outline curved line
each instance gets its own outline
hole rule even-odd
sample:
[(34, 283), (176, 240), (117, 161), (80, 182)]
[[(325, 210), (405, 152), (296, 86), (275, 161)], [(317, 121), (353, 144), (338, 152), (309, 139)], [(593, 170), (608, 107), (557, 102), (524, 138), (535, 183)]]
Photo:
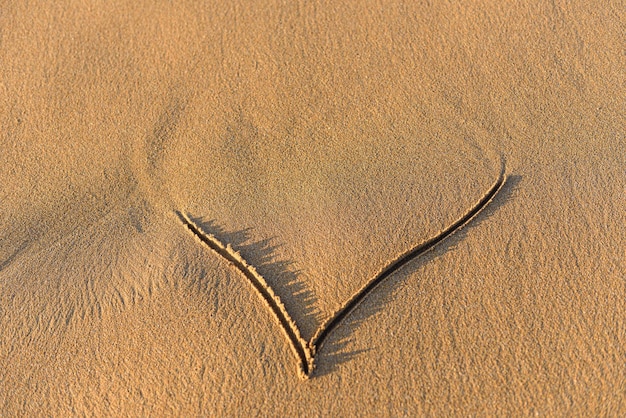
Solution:
[(438, 244), (465, 226), (487, 206), (501, 189), (506, 180), (503, 163), (499, 177), (494, 184), (472, 209), (438, 235), (422, 243), (398, 257), (385, 267), (371, 280), (348, 300), (343, 306), (320, 327), (309, 343), (309, 347), (312, 359), (320, 347), (328, 336), (350, 312), (356, 308), (368, 295), (372, 291), (386, 278), (415, 258), (427, 252), (432, 249)]
[(270, 309), (278, 321), (286, 336), (296, 357), (300, 362), (299, 373), (303, 378), (307, 378), (311, 374), (313, 361), (310, 351), (307, 347), (307, 343), (301, 336), (299, 329), (280, 300), (279, 296), (274, 293), (272, 289), (256, 269), (245, 261), (238, 252), (233, 249), (230, 245), (224, 245), (214, 236), (203, 231), (183, 213), (177, 211), (175, 212), (187, 228), (203, 243), (222, 257), (228, 261), (247, 278)]
[(309, 378), (313, 371), (315, 355), (331, 332), (385, 279), (412, 260), (424, 254), (465, 226), (490, 204), (506, 182), (505, 163), (502, 159), (501, 171), (497, 180), (481, 199), (465, 214), (442, 232), (402, 254), (386, 266), (357, 292), (319, 328), (308, 343), (302, 338), (298, 327), (279, 298), (260, 273), (252, 266), (234, 249), (229, 244), (225, 245), (214, 236), (205, 232), (187, 216), (179, 211), (175, 212), (184, 225), (205, 245), (229, 262), (247, 278), (275, 316), (284, 332), (296, 357), (300, 361), (299, 374), (304, 379)]

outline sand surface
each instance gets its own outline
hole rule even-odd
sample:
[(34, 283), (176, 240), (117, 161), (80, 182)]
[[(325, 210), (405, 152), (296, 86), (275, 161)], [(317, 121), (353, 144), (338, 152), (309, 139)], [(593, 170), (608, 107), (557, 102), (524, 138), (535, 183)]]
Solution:
[[(626, 416), (626, 86), (624, 2), (527, 2), (342, 2), (302, 1), (234, 2), (105, 1), (0, 1), (0, 415), (217, 416)], [(478, 203), (500, 175), (503, 163), (506, 181), (493, 199), (463, 228), (392, 273), (331, 331), (315, 355), (315, 370), (303, 380), (296, 352), (275, 312), (242, 271), (204, 243), (183, 223), (177, 212), (253, 267), (289, 316), (306, 347), (326, 321), (394, 259), (451, 226)]]

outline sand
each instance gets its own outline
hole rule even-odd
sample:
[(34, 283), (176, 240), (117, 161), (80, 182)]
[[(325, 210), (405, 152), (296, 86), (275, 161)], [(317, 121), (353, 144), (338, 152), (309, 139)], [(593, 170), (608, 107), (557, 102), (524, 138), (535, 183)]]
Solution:
[[(296, 2), (2, 2), (0, 9), (0, 416), (615, 416), (626, 415), (626, 183), (624, 5), (619, 2)], [(318, 347), (315, 338), (343, 307), (392, 263), (460, 221), (483, 201), (484, 205), (443, 240), (394, 269), (335, 323)], [(493, 196), (486, 195), (501, 177), (504, 181)]]

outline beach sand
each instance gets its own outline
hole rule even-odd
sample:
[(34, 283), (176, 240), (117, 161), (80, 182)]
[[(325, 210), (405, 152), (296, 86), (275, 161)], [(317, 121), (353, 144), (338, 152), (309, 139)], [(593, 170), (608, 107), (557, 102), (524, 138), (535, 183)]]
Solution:
[[(3, 1), (0, 12), (0, 415), (7, 416), (602, 416), (626, 416), (626, 185), (624, 5), (619, 2), (327, 2)], [(481, 210), (453, 234), (394, 270), (331, 328), (320, 347), (313, 343), (329, 319), (391, 262), (455, 224), (474, 207)], [(478, 204), (502, 175), (505, 181), (490, 201)]]

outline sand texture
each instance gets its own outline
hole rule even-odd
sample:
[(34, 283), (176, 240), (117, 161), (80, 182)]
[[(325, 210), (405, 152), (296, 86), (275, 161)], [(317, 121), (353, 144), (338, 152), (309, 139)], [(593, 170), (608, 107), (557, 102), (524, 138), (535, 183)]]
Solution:
[(0, 1), (0, 416), (626, 416), (626, 5), (622, 2), (552, 2), (236, 1), (114, 1)]

